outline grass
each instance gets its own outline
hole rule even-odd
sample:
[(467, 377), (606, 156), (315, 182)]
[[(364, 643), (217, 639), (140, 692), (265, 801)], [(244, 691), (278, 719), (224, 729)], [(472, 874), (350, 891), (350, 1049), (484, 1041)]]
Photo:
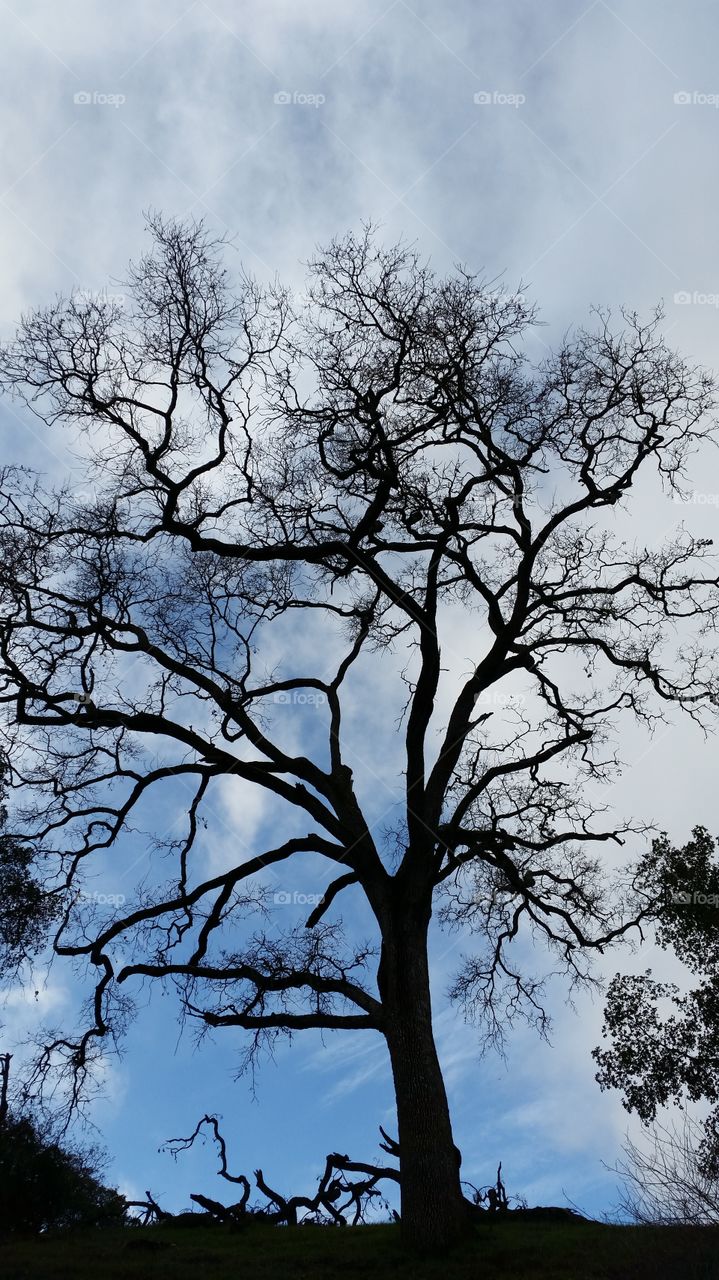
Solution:
[(515, 1280), (525, 1277), (541, 1280), (719, 1280), (719, 1228), (653, 1228), (605, 1225), (499, 1221), (478, 1226), (472, 1238), (451, 1256), (413, 1259), (403, 1255), (398, 1228), (391, 1225), (340, 1229), (311, 1227), (288, 1229), (254, 1225), (239, 1233), (220, 1228), (159, 1226), (0, 1241), (0, 1276), (5, 1280), (234, 1280), (340, 1280), (500, 1280)]

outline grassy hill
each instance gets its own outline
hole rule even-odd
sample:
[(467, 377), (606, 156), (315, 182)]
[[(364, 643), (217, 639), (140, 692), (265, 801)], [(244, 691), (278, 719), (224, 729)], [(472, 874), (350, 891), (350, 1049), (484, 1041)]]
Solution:
[(233, 1280), (340, 1280), (480, 1280), (514, 1280), (530, 1276), (542, 1280), (719, 1280), (719, 1228), (652, 1228), (588, 1224), (499, 1221), (478, 1226), (474, 1238), (450, 1257), (411, 1260), (402, 1255), (398, 1228), (390, 1225), (340, 1229), (311, 1227), (289, 1229), (252, 1226), (239, 1233), (220, 1228), (160, 1226), (0, 1242), (0, 1276), (5, 1280)]

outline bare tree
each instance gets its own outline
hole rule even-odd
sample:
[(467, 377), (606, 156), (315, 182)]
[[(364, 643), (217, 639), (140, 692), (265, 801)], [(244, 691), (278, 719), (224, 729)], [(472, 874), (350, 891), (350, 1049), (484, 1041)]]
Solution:
[(620, 1207), (624, 1215), (637, 1224), (692, 1225), (719, 1224), (719, 1170), (705, 1159), (705, 1127), (685, 1113), (681, 1126), (656, 1121), (650, 1126), (643, 1126), (643, 1141), (637, 1144), (627, 1136), (624, 1146), (624, 1158), (614, 1169), (623, 1179)]
[[(218, 245), (203, 228), (153, 220), (154, 248), (131, 269), (124, 309), (111, 299), (75, 295), (28, 316), (2, 358), (1, 378), (55, 431), (63, 424), (81, 430), (88, 477), (84, 495), (46, 487), (26, 472), (8, 467), (0, 480), (0, 649), (13, 785), (24, 799), (18, 830), (56, 858), (57, 878), (46, 883), (64, 905), (54, 950), (96, 969), (90, 1026), (48, 1044), (37, 1069), (65, 1060), (78, 1090), (103, 1037), (118, 1032), (133, 982), (157, 979), (177, 984), (185, 1013), (207, 1028), (244, 1028), (253, 1052), (276, 1036), (309, 1028), (367, 1030), (386, 1039), (397, 1098), (403, 1230), (414, 1243), (447, 1244), (467, 1220), (457, 1152), (432, 1027), (428, 933), (433, 911), (484, 940), (457, 977), (454, 994), (498, 1037), (518, 1012), (546, 1027), (540, 980), (520, 972), (508, 947), (525, 926), (545, 941), (575, 982), (591, 980), (591, 958), (631, 925), (619, 876), (608, 886), (601, 849), (645, 828), (606, 821), (594, 798), (616, 768), (610, 732), (625, 714), (651, 725), (675, 707), (702, 721), (716, 709), (717, 682), (712, 652), (718, 580), (710, 546), (682, 530), (660, 549), (625, 543), (612, 525), (640, 474), (654, 467), (670, 493), (682, 492), (688, 455), (713, 432), (711, 380), (666, 349), (657, 313), (647, 324), (627, 312), (617, 333), (604, 313), (536, 368), (519, 348), (534, 315), (525, 302), (463, 271), (438, 280), (409, 247), (383, 248), (370, 231), (333, 243), (311, 263), (308, 305), (296, 314), (285, 291), (244, 277), (231, 289)], [(358, 674), (383, 655), (394, 654), (406, 689), (402, 743), (403, 818), (390, 832), (368, 816), (371, 797), (348, 762), (347, 710)], [(84, 875), (146, 815), (183, 784), (189, 788), (186, 834), (157, 844), (177, 865), (165, 884), (148, 848), (145, 885), (137, 900), (94, 921), (80, 890)], [(193, 850), (218, 779), (235, 778), (270, 795), (294, 833), (208, 877)], [(261, 909), (262, 872), (317, 854), (327, 868), (325, 895), (300, 928), (248, 930), (243, 921)], [(375, 925), (375, 942), (358, 944), (336, 911), (356, 911), (361, 897)], [(471, 638), (459, 643), (464, 670), (446, 669), (456, 618), (471, 619)], [(294, 738), (283, 728), (276, 704), (290, 699), (305, 723)]]

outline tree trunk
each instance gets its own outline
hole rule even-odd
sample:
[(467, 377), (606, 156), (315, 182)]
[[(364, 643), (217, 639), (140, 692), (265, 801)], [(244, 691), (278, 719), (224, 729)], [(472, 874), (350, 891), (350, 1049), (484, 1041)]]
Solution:
[(4, 1123), (7, 1117), (9, 1109), (8, 1092), (9, 1087), (10, 1065), (12, 1059), (12, 1055), (8, 1053), (0, 1056), (0, 1126)]
[(427, 922), (419, 925), (397, 920), (394, 928), (386, 930), (378, 978), (387, 1020), (386, 1033), (396, 1093), (400, 1152), (402, 1233), (408, 1244), (423, 1250), (449, 1247), (467, 1230), (470, 1213), (461, 1191), (459, 1166), (461, 1157), (453, 1139), (447, 1097), (433, 1036), (427, 948)]

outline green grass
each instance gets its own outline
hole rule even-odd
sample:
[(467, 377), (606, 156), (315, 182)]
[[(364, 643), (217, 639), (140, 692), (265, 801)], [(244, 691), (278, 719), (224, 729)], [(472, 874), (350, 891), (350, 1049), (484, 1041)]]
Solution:
[(191, 1229), (168, 1226), (70, 1234), (0, 1242), (0, 1277), (4, 1280), (222, 1280), (374, 1280), (514, 1280), (525, 1277), (541, 1280), (719, 1280), (719, 1228), (653, 1228), (584, 1224), (562, 1224), (501, 1221), (479, 1225), (471, 1239), (452, 1255), (435, 1258), (410, 1259), (403, 1255), (397, 1226), (346, 1228), (272, 1228), (254, 1225), (241, 1232), (201, 1227)]

